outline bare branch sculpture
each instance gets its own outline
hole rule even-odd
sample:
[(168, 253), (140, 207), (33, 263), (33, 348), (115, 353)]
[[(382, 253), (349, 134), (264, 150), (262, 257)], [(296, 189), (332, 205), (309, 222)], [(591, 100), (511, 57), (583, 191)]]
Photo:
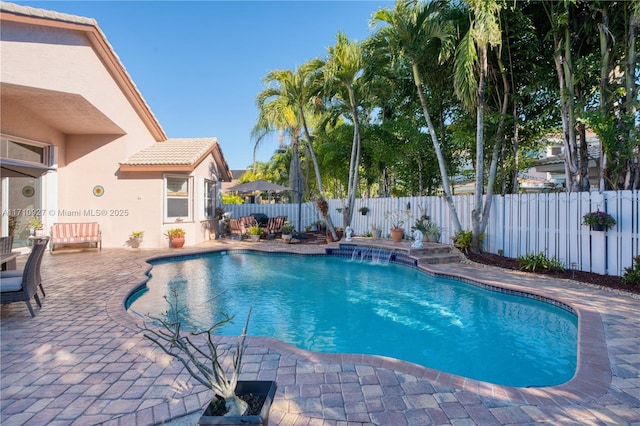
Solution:
[[(234, 317), (222, 312), (223, 318), (205, 330), (198, 330), (183, 313), (179, 306), (177, 288), (171, 288), (172, 297), (163, 296), (170, 307), (164, 314), (162, 318), (147, 315), (147, 318), (160, 325), (159, 329), (151, 328), (145, 322), (142, 328), (144, 337), (156, 344), (165, 353), (181, 362), (191, 376), (200, 383), (210, 389), (217, 395), (224, 399), (227, 410), (224, 416), (244, 416), (248, 410), (248, 404), (235, 395), (235, 390), (240, 372), (243, 355), (246, 347), (245, 342), (248, 325), (251, 313), (250, 308), (242, 333), (236, 342), (230, 379), (221, 363), (225, 351), (220, 351), (218, 346), (213, 339), (213, 335), (227, 324), (233, 321)], [(189, 337), (202, 337), (208, 350), (203, 350), (200, 345)], [(195, 330), (184, 335), (181, 328), (183, 323), (187, 324)]]

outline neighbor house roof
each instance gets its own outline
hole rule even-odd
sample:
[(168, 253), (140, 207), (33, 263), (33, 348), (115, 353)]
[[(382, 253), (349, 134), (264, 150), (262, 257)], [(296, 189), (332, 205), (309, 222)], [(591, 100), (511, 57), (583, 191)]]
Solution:
[[(565, 155), (563, 151), (558, 154), (549, 156), (537, 160), (535, 164), (537, 169), (540, 171), (550, 171), (542, 167), (556, 164), (564, 164), (565, 160)], [(598, 160), (600, 157), (600, 140), (596, 138), (592, 138), (587, 140), (587, 154), (589, 160)], [(557, 144), (561, 145), (561, 142)]]
[[(103, 62), (133, 107), (153, 136), (159, 142), (167, 139), (165, 132), (144, 99), (104, 34), (98, 26), (97, 22), (93, 19), (4, 2), (0, 2), (0, 22), (12, 22), (38, 26), (62, 29), (81, 32), (85, 34), (96, 54)], [(2, 89), (7, 89), (5, 93), (10, 93), (14, 96), (23, 96), (23, 104), (36, 104), (40, 101), (28, 92), (14, 94), (16, 91), (3, 84)], [(119, 129), (111, 129), (115, 133), (119, 133)], [(59, 102), (65, 102), (64, 98)]]
[(191, 172), (209, 155), (213, 155), (215, 161), (221, 174), (220, 179), (224, 181), (232, 181), (232, 176), (218, 143), (217, 138), (178, 138), (156, 143), (139, 151), (124, 162), (120, 164), (120, 171), (152, 171), (175, 172)]

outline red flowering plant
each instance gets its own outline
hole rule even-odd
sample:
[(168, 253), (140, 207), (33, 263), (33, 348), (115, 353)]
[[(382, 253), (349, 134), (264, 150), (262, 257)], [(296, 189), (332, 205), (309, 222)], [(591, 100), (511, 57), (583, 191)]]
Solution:
[(584, 215), (582, 224), (586, 226), (599, 225), (603, 226), (607, 230), (611, 228), (616, 224), (616, 220), (610, 215), (608, 213), (597, 210), (596, 212), (590, 212)]

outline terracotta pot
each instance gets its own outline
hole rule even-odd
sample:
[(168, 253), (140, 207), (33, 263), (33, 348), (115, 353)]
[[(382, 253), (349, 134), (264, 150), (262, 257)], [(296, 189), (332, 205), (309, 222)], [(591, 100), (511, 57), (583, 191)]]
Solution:
[(402, 228), (399, 228), (395, 229), (390, 229), (391, 234), (393, 242), (401, 242), (404, 236), (404, 229)]
[(185, 239), (184, 236), (182, 237), (172, 237), (171, 240), (171, 246), (175, 248), (181, 248), (183, 247), (185, 243)]

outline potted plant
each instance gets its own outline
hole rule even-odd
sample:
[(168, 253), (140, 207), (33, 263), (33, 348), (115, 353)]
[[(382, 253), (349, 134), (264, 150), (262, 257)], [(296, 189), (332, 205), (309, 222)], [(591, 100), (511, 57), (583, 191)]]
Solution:
[(415, 222), (411, 229), (421, 231), (423, 235), (423, 241), (428, 242), (439, 242), (441, 234), (441, 228), (429, 219), (425, 217), (422, 217)]
[[(216, 332), (234, 319), (224, 312), (221, 319), (205, 330), (198, 329), (183, 316), (184, 308), (179, 306), (177, 288), (171, 288), (172, 297), (163, 296), (169, 305), (162, 318), (147, 315), (148, 319), (159, 325), (159, 329), (149, 327), (146, 322), (141, 328), (144, 336), (160, 348), (163, 352), (179, 361), (194, 379), (214, 392), (215, 396), (207, 403), (197, 424), (215, 424), (234, 425), (257, 424), (268, 425), (268, 415), (277, 388), (276, 381), (239, 381), (243, 357), (246, 347), (245, 341), (251, 312), (250, 308), (242, 333), (238, 338), (234, 349), (225, 349), (213, 338)], [(229, 375), (222, 363), (223, 356), (232, 356), (232, 363)], [(195, 329), (186, 335), (182, 333), (184, 324)]]
[(129, 244), (131, 247), (136, 248), (140, 246), (140, 245), (143, 241), (143, 235), (144, 231), (133, 231), (130, 235)]
[(406, 220), (409, 216), (409, 211), (408, 210), (404, 211), (387, 212), (385, 215), (385, 218), (391, 221), (390, 229), (391, 235), (394, 242), (399, 242), (403, 239), (404, 235), (404, 230), (403, 226)]
[(180, 248), (184, 246), (185, 242), (185, 231), (181, 228), (171, 228), (167, 230), (167, 235), (170, 241), (171, 246), (175, 248)]
[(369, 210), (369, 208), (365, 206), (364, 206), (360, 208), (359, 207), (359, 211), (363, 216), (367, 214)]
[(30, 236), (33, 236), (40, 237), (44, 235), (44, 231), (43, 224), (39, 216), (33, 215), (34, 216), (30, 216), (28, 220), (30, 229)]
[(248, 228), (247, 233), (247, 234), (252, 241), (257, 242), (261, 239), (260, 238), (263, 234), (263, 229), (257, 224), (255, 224)]
[(292, 238), (295, 231), (295, 229), (293, 225), (292, 225), (290, 221), (285, 221), (281, 228), (282, 238), (282, 240), (288, 243), (290, 242)]
[(590, 226), (592, 231), (605, 231), (610, 229), (616, 224), (616, 220), (612, 216), (605, 212), (601, 212), (599, 209), (595, 212), (590, 212), (584, 215), (582, 224), (586, 226)]

